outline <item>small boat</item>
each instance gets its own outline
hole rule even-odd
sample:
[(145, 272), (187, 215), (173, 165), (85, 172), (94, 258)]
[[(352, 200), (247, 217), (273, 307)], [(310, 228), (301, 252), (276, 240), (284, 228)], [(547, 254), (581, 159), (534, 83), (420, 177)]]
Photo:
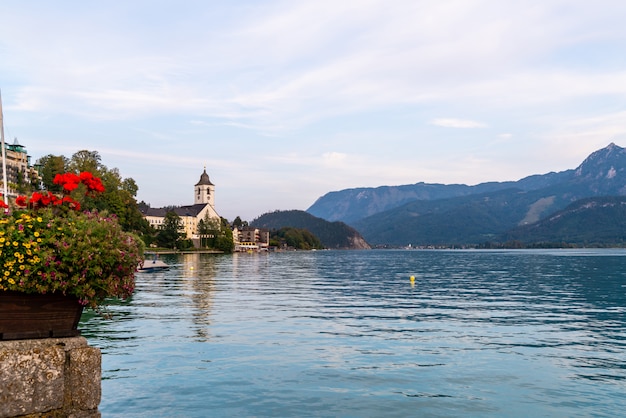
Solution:
[(156, 258), (156, 255), (153, 260), (149, 261), (148, 260), (144, 261), (143, 265), (139, 267), (138, 272), (151, 272), (167, 270), (171, 267), (170, 266), (164, 262)]

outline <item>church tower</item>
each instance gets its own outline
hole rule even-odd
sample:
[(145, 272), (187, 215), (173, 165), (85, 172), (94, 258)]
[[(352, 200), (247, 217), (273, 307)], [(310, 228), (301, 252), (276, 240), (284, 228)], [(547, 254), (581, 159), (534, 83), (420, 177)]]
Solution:
[(206, 166), (203, 172), (198, 183), (194, 187), (194, 204), (206, 204), (208, 203), (211, 207), (215, 208), (214, 199), (214, 190), (215, 186), (211, 182), (207, 173), (206, 172)]

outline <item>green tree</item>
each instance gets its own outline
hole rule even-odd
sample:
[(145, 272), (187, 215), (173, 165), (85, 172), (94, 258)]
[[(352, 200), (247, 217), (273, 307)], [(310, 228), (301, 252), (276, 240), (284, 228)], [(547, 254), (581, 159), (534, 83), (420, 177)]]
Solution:
[(221, 217), (219, 221), (213, 218), (209, 218), (207, 214), (203, 220), (199, 220), (197, 232), (200, 237), (200, 246), (204, 248), (210, 248), (229, 253), (233, 251), (234, 247), (234, 242), (231, 228), (227, 219)]
[(175, 248), (178, 240), (179, 241), (183, 235), (178, 231), (183, 228), (181, 219), (175, 212), (171, 211), (166, 213), (163, 223), (160, 226), (156, 236), (157, 244), (162, 247), (169, 248)]
[(53, 184), (54, 177), (58, 174), (66, 172), (69, 165), (69, 160), (64, 156), (57, 156), (50, 154), (38, 159), (35, 164), (42, 179), (42, 185), (44, 189), (54, 192), (61, 192), (61, 186)]
[(210, 218), (208, 212), (203, 219), (198, 222), (197, 232), (200, 237), (200, 247), (205, 248), (214, 248), (216, 239), (219, 234), (220, 230), (220, 223), (215, 219)]
[(127, 191), (132, 197), (136, 197), (139, 188), (134, 179), (130, 178), (127, 178), (122, 180), (122, 182), (121, 186), (122, 190)]
[(233, 229), (235, 227), (239, 229), (243, 228), (241, 227), (246, 227), (248, 226), (248, 222), (246, 221), (242, 221), (240, 217), (241, 216), (237, 216), (233, 222), (232, 225)]
[(215, 249), (228, 253), (233, 252), (234, 248), (234, 242), (233, 237), (232, 230), (229, 223), (227, 219), (221, 217), (220, 227), (220, 231), (215, 243)]
[(102, 174), (101, 170), (103, 167), (101, 163), (101, 157), (97, 151), (80, 150), (72, 155), (68, 165), (68, 171), (72, 171), (77, 173), (82, 172), (91, 172), (92, 174), (100, 176)]

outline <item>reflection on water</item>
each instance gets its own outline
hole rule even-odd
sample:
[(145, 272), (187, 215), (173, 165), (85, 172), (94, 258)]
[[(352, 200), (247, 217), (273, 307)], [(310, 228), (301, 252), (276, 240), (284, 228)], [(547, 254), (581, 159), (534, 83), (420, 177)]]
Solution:
[[(623, 395), (626, 388), (626, 252), (616, 250), (554, 251), (329, 251), (265, 254), (206, 255), (194, 254), (164, 257), (171, 270), (137, 276), (137, 291), (131, 300), (110, 306), (111, 322), (86, 313), (80, 325), (84, 336), (103, 351), (103, 397), (100, 409), (104, 416), (600, 416), (615, 416), (626, 407)], [(416, 277), (412, 287), (408, 277)]]

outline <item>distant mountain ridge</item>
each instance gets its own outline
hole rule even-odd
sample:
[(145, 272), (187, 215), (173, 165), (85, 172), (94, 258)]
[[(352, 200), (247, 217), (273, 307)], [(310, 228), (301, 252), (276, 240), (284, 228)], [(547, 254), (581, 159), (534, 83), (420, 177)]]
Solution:
[(527, 177), (515, 182), (497, 182), (483, 183), (475, 186), (430, 184), (418, 183), (413, 185), (352, 189), (329, 193), (321, 197), (307, 211), (324, 219), (340, 219), (355, 227), (371, 245), (421, 245), (472, 244), (501, 238), (508, 231), (518, 227), (535, 223), (581, 199), (600, 196), (626, 196), (626, 150), (612, 143), (606, 147), (591, 154), (575, 169)]
[(320, 198), (310, 207), (306, 211), (314, 216), (331, 221), (342, 221), (349, 224), (377, 213), (392, 209), (417, 200), (433, 200), (467, 196), (476, 194), (494, 192), (511, 188), (517, 188), (528, 191), (542, 188), (561, 183), (573, 174), (575, 170), (568, 170), (557, 173), (553, 172), (542, 175), (532, 175), (515, 182), (487, 182), (472, 186), (461, 184), (435, 184), (422, 182), (410, 185), (392, 186), (382, 186), (374, 188), (356, 188), (330, 192)]

